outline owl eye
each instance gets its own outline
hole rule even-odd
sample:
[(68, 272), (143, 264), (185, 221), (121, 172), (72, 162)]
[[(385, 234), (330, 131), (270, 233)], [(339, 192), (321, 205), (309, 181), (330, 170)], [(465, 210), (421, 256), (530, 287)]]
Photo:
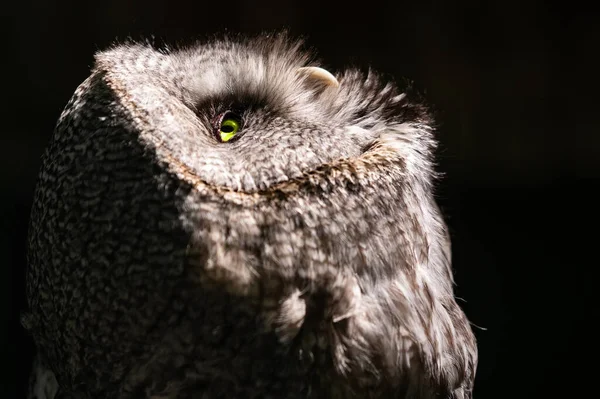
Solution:
[(216, 133), (221, 142), (227, 142), (233, 139), (237, 135), (241, 128), (242, 122), (240, 117), (231, 112), (227, 112), (220, 118), (220, 122), (218, 124)]

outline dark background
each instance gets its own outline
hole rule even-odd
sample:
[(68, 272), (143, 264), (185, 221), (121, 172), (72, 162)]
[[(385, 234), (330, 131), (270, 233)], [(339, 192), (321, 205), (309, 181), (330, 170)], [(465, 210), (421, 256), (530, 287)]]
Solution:
[(0, 397), (22, 398), (32, 350), (30, 341), (17, 322), (24, 305), (24, 277), (27, 224), (40, 157), (61, 111), (77, 85), (87, 77), (95, 51), (130, 36), (137, 39), (155, 37), (159, 43), (184, 44), (222, 30), (247, 33), (286, 28), (294, 35), (304, 35), (324, 60), (327, 68), (335, 70), (348, 65), (370, 66), (394, 78), (411, 78), (438, 112), (440, 149), (438, 169), (446, 174), (437, 192), (452, 232), (458, 297), (471, 321), (486, 330), (475, 328), (481, 354), (474, 394), (477, 399), (580, 397), (589, 386), (596, 385), (593, 326), (597, 312), (591, 313), (592, 271), (600, 265), (583, 254), (599, 233), (592, 219), (600, 175), (600, 139), (594, 85), (599, 64), (593, 59), (600, 48), (597, 15), (568, 1), (556, 7), (548, 4), (511, 0), (486, 4), (480, 1), (349, 3), (257, 1), (177, 2), (104, 0), (100, 2), (23, 0), (2, 6), (2, 119), (0, 169), (0, 222), (0, 315), (2, 319)]

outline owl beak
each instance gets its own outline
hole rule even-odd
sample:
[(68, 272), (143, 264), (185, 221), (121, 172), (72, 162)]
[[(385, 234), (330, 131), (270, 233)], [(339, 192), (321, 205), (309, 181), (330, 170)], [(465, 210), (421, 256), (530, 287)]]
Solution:
[(324, 69), (319, 67), (302, 67), (297, 70), (298, 73), (306, 74), (308, 79), (322, 83), (328, 86), (336, 87), (340, 86), (338, 80), (331, 73)]

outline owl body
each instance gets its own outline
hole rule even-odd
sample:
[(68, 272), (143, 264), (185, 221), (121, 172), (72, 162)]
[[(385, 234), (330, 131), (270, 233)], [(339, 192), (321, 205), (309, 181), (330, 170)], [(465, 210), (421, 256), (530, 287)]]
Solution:
[[(470, 398), (477, 360), (476, 344), (468, 322), (453, 296), (449, 235), (433, 197), (433, 126), (425, 105), (375, 76), (350, 69), (334, 77), (325, 73), (299, 46), (282, 35), (244, 40), (223, 40), (174, 51), (161, 51), (138, 44), (121, 45), (97, 55), (93, 73), (77, 90), (59, 120), (43, 161), (31, 219), (27, 289), (30, 310), (23, 321), (34, 337), (43, 367), (55, 374), (60, 394), (89, 398)], [(224, 131), (227, 126), (237, 126), (234, 133)]]

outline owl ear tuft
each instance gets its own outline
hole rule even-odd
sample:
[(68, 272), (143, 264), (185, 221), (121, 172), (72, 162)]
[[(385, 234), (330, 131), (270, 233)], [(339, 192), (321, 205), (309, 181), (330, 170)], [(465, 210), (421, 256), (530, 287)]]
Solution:
[(309, 82), (318, 84), (323, 85), (326, 87), (339, 87), (339, 83), (335, 76), (328, 71), (322, 68), (318, 67), (310, 66), (312, 67), (304, 67), (298, 68), (297, 73), (306, 76), (306, 81)]

